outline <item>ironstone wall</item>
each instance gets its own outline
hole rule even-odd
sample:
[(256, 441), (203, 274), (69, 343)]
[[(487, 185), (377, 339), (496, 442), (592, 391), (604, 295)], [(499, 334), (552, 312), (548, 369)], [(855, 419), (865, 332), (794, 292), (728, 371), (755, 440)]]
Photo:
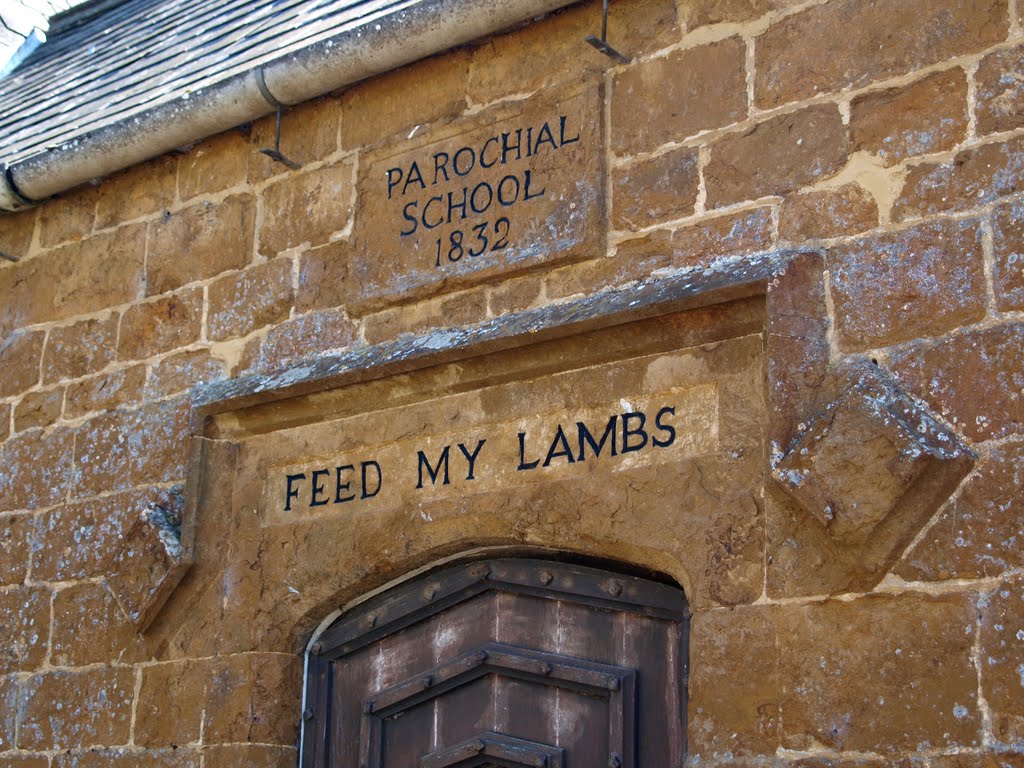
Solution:
[[(624, 0), (612, 5), (611, 42), (635, 58), (621, 66), (581, 42), (600, 25), (600, 3), (592, 0), (534, 24), (403, 69), (286, 112), (281, 149), (303, 166), (293, 172), (257, 151), (274, 143), (272, 118), (149, 162), (25, 212), (0, 216), (0, 250), (19, 258), (0, 272), (0, 766), (90, 768), (113, 766), (287, 766), (295, 764), (302, 663), (298, 655), (247, 653), (188, 659), (156, 646), (123, 615), (108, 588), (106, 568), (139, 510), (154, 502), (173, 509), (184, 482), (190, 397), (202, 382), (279, 371), (321, 355), (438, 328), (468, 326), (675, 269), (791, 248), (819, 251), (825, 259), (830, 358), (870, 357), (959, 432), (979, 456), (971, 473), (870, 593), (810, 593), (766, 566), (762, 596), (742, 607), (718, 606), (694, 618), (690, 751), (693, 762), (730, 764), (1024, 766), (1024, 682), (1024, 206), (1024, 20), (1015, 0)], [(522, 270), (512, 266), (456, 281), (397, 279), (371, 297), (355, 274), (366, 254), (355, 246), (361, 177), (381, 147), (490, 107), (581, 84), (600, 94), (593, 120), (605, 120), (607, 226), (600, 227), (600, 247)]]

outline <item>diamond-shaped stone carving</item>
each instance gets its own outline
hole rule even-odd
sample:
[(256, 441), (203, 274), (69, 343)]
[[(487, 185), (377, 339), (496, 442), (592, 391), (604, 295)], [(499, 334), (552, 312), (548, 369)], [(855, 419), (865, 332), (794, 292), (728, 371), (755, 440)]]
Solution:
[(931, 415), (925, 406), (903, 392), (877, 368), (859, 369), (852, 383), (810, 423), (772, 473), (791, 496), (843, 546), (886, 550), (873, 553), (886, 558), (900, 544), (905, 544), (955, 488), (971, 467), (976, 457), (958, 436)]
[(179, 528), (162, 507), (153, 505), (139, 513), (138, 518), (128, 531), (121, 545), (107, 562), (106, 582), (124, 612), (140, 631), (146, 628), (180, 581), (190, 564), (182, 549)]

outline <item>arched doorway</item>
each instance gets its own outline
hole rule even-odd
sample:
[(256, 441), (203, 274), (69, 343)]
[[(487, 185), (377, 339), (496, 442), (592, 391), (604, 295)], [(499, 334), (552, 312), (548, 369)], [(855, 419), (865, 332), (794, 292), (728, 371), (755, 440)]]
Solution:
[(507, 558), (465, 563), (424, 576), (374, 597), (336, 620), (313, 645), (308, 662), (303, 741), (303, 768), (441, 768), (479, 766), (529, 766), (553, 768), (681, 766), (685, 756), (686, 655), (689, 611), (681, 589), (661, 582), (590, 566), (541, 559)]

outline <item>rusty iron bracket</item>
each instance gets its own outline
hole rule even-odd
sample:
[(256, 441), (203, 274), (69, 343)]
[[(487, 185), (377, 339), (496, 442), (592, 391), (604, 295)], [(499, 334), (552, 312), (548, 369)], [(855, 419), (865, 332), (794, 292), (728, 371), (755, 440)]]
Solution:
[(18, 257), (8, 254), (0, 250), (0, 259), (15, 263), (19, 261)]
[(602, 28), (600, 39), (593, 35), (588, 35), (585, 39), (588, 43), (601, 52), (613, 59), (622, 64), (627, 64), (631, 62), (631, 58), (626, 56), (608, 44), (607, 39), (608, 15), (608, 0), (604, 0), (603, 5)]
[(261, 148), (259, 151), (274, 160), (283, 164), (293, 170), (299, 170), (301, 165), (282, 154), (280, 150), (282, 108), (279, 104), (277, 108), (276, 119), (275, 144), (273, 149), (267, 148)]

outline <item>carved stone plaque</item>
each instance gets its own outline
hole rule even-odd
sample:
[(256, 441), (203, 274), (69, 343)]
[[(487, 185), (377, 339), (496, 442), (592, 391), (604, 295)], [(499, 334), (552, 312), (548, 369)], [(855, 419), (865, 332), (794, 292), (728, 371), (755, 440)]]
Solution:
[(353, 305), (365, 306), (436, 291), (444, 285), (474, 282), (499, 272), (512, 272), (578, 256), (599, 242), (604, 217), (603, 122), (597, 85), (587, 84), (518, 102), (501, 104), (453, 124), (414, 132), (405, 140), (385, 147), (361, 160), (358, 184), (359, 207), (353, 240)]

